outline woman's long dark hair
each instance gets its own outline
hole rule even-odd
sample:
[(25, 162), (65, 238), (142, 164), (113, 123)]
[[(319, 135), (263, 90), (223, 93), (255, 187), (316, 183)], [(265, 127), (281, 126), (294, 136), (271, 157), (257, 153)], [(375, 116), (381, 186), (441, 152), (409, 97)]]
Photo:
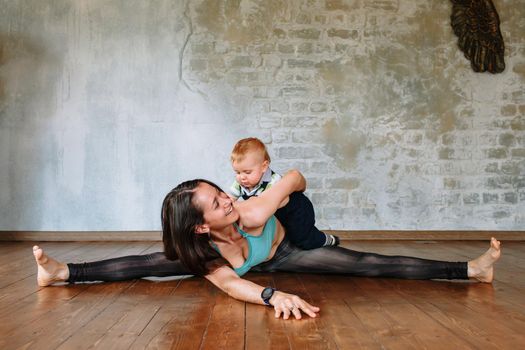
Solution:
[[(163, 202), (161, 215), (163, 235), (163, 241), (165, 254), (168, 259), (173, 260), (179, 259), (188, 269), (197, 275), (202, 276), (208, 274), (213, 267), (218, 267), (217, 263), (220, 256), (210, 245), (210, 239), (209, 235), (195, 233), (196, 226), (204, 223), (203, 211), (193, 203), (193, 199), (194, 191), (200, 183), (206, 183), (222, 192), (219, 186), (207, 180), (201, 179), (196, 179), (181, 183), (167, 194)], [(222, 265), (226, 264), (225, 260), (221, 259)]]

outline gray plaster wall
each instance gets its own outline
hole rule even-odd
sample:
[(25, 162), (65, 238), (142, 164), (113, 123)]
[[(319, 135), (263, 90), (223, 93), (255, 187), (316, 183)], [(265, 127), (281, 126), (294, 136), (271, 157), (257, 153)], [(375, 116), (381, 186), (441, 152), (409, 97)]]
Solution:
[(449, 22), (451, 5), (448, 1), (320, 0), (289, 1), (205, 0), (185, 1), (83, 0), (1, 0), (0, 5), (0, 230), (151, 230), (160, 228), (160, 204), (165, 193), (180, 181), (201, 176), (227, 186), (232, 178), (228, 155), (237, 138), (259, 136), (269, 147), (275, 171), (298, 167), (309, 180), (308, 193), (317, 210), (318, 227), (329, 229), (474, 229), (525, 230), (525, 7), (520, 0), (495, 0), (506, 45), (506, 70), (498, 75), (474, 73), (457, 47)]

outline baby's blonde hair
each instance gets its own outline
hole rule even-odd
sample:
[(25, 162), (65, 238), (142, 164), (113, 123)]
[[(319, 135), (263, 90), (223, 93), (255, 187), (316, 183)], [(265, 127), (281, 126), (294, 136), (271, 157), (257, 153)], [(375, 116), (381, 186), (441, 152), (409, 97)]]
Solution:
[(238, 141), (235, 145), (231, 153), (231, 162), (242, 161), (249, 152), (258, 152), (266, 161), (271, 162), (271, 160), (266, 148), (266, 147), (262, 141), (254, 137), (245, 138)]

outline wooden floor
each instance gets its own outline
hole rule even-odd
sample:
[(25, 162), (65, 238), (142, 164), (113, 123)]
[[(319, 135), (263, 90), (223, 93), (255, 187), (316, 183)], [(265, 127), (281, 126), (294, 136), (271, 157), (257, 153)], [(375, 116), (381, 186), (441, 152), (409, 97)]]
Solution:
[[(523, 349), (525, 345), (525, 242), (503, 242), (504, 255), (497, 266), (495, 283), (491, 285), (465, 282), (415, 281), (290, 274), (248, 274), (247, 278), (263, 285), (274, 284), (278, 289), (298, 294), (322, 309), (317, 319), (290, 320), (274, 319), (273, 309), (241, 302), (228, 297), (202, 278), (190, 278), (157, 282), (143, 280), (113, 283), (79, 284), (41, 288), (37, 286), (30, 242), (0, 242), (0, 349), (82, 349), (86, 348), (115, 349), (169, 348), (186, 349), (355, 349)], [(350, 248), (389, 254), (400, 254), (452, 260), (465, 260), (476, 256), (487, 248), (488, 242), (367, 242), (344, 242)], [(120, 243), (54, 243), (41, 244), (48, 253), (64, 261), (74, 262), (158, 251), (161, 243), (136, 242)]]

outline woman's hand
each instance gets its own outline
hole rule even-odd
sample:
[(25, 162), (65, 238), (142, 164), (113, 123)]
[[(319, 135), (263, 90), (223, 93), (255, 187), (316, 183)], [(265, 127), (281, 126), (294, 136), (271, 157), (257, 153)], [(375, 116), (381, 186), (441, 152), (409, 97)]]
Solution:
[(282, 314), (283, 319), (288, 319), (292, 313), (296, 319), (301, 319), (302, 317), (301, 311), (305, 313), (311, 317), (317, 317), (316, 313), (321, 310), (317, 307), (311, 305), (298, 296), (286, 293), (279, 291), (275, 291), (272, 297), (269, 301), (275, 310), (275, 317), (279, 319)]

